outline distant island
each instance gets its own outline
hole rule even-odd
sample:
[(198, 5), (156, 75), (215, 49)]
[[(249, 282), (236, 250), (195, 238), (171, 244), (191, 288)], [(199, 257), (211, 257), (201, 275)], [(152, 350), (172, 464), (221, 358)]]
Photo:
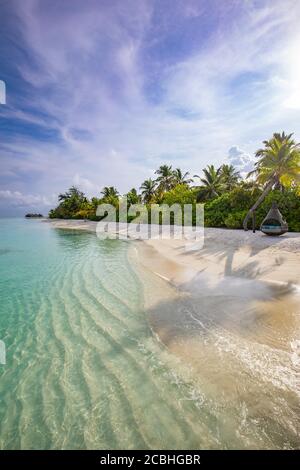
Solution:
[(25, 218), (42, 218), (43, 216), (42, 214), (38, 213), (27, 213), (25, 216)]

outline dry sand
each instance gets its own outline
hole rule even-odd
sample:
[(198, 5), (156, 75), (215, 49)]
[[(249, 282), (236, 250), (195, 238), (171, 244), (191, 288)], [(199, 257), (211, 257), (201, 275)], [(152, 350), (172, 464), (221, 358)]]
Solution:
[[(203, 248), (188, 252), (185, 241), (179, 240), (159, 240), (137, 241), (130, 244), (129, 256), (143, 283), (145, 311), (151, 328), (164, 347), (177, 357), (184, 370), (185, 380), (191, 380), (195, 387), (195, 399), (201, 403), (210, 400), (208, 406), (222, 417), (224, 427), (247, 436), (249, 446), (255, 448), (272, 448), (279, 438), (281, 448), (299, 447), (300, 437), (299, 411), (300, 407), (300, 233), (289, 233), (279, 237), (269, 237), (257, 232), (206, 228)], [(53, 227), (96, 231), (96, 223), (79, 221), (51, 221)], [(265, 432), (265, 438), (261, 439), (261, 429)]]
[(160, 274), (175, 282), (181, 282), (182, 278), (188, 278), (197, 272), (206, 272), (218, 277), (227, 276), (232, 276), (271, 281), (291, 282), (296, 284), (300, 283), (300, 234), (287, 234), (281, 237), (270, 237), (258, 232), (254, 233), (237, 230), (231, 230), (207, 228), (205, 232), (203, 249), (188, 251), (185, 242), (181, 240), (148, 240), (142, 254), (146, 264)]
[[(217, 321), (229, 322), (228, 328), (233, 328), (246, 322), (255, 324), (258, 318), (264, 318), (267, 322), (276, 323), (274, 334), (280, 337), (283, 321), (287, 330), (291, 331), (291, 337), (287, 336), (283, 341), (300, 341), (299, 321), (300, 299), (300, 233), (288, 233), (280, 237), (270, 237), (259, 232), (206, 228), (204, 236), (204, 244), (201, 249), (191, 250), (191, 245), (182, 240), (162, 240), (132, 241), (129, 255), (144, 284), (144, 293), (145, 307), (152, 327), (159, 335), (165, 344), (174, 342), (175, 336), (181, 336), (187, 325), (192, 329), (198, 325), (200, 316), (216, 317)], [(53, 220), (49, 222), (56, 228), (82, 230), (96, 233), (97, 222), (85, 221)], [(254, 327), (256, 341), (260, 335), (260, 331)], [(190, 310), (194, 311), (192, 320)], [(185, 309), (187, 314), (182, 314)], [(287, 312), (284, 317), (282, 312)]]
[[(267, 236), (258, 231), (254, 234), (250, 231), (205, 228), (203, 248), (194, 250), (183, 240), (151, 240), (134, 242), (138, 252), (139, 262), (148, 269), (176, 285), (189, 281), (194, 278), (197, 273), (205, 272), (208, 276), (212, 276), (216, 279), (231, 276), (253, 279), (269, 282), (300, 284), (300, 233), (288, 233), (279, 237), (273, 237)], [(48, 219), (47, 222), (56, 228), (87, 231), (96, 233), (97, 222), (92, 221)]]

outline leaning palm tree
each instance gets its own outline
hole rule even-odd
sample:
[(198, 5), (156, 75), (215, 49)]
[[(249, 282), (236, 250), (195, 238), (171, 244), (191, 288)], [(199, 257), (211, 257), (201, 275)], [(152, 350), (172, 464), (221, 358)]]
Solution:
[(144, 202), (149, 204), (155, 195), (156, 191), (156, 182), (149, 178), (150, 179), (146, 179), (142, 184), (140, 188), (142, 197)]
[(188, 178), (189, 174), (189, 172), (185, 172), (184, 174), (180, 168), (176, 168), (173, 172), (173, 175), (175, 184), (182, 184), (187, 185), (193, 181), (191, 178)]
[(158, 191), (161, 193), (168, 191), (173, 188), (175, 184), (174, 173), (172, 169), (172, 166), (165, 165), (161, 165), (158, 170), (154, 171), (158, 176), (156, 180), (158, 184)]
[(300, 183), (300, 144), (295, 142), (292, 138), (293, 134), (288, 135), (283, 132), (281, 133), (274, 133), (271, 139), (263, 142), (264, 148), (260, 149), (255, 153), (258, 160), (255, 164), (255, 169), (248, 174), (247, 177), (256, 176), (256, 182), (264, 187), (262, 194), (248, 212), (244, 220), (243, 225), (244, 229), (247, 230), (248, 222), (250, 218), (269, 192), (274, 188), (283, 187), (292, 187)]
[(202, 184), (201, 191), (201, 195), (206, 199), (210, 199), (219, 196), (222, 189), (221, 172), (221, 168), (216, 169), (213, 165), (207, 165), (207, 167), (202, 170), (204, 174), (203, 178), (197, 175), (194, 175), (194, 178), (199, 178)]
[(228, 191), (230, 191), (236, 187), (238, 183), (241, 179), (240, 173), (237, 171), (233, 165), (225, 164), (223, 164), (220, 169), (220, 179), (223, 184), (225, 189)]

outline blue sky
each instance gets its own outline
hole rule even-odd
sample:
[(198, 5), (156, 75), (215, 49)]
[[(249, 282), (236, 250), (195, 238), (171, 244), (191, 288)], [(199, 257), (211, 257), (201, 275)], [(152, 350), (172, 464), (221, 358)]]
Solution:
[(48, 211), (56, 202), (57, 194), (73, 184), (77, 185), (89, 195), (98, 195), (104, 185), (115, 185), (121, 193), (139, 184), (164, 162), (198, 174), (207, 163), (233, 162), (243, 173), (252, 168), (254, 151), (275, 131), (294, 132), (296, 139), (300, 140), (300, 4), (298, 0), (273, 1), (233, 0), (144, 0), (0, 0), (1, 31), (0, 36), (0, 78), (6, 85), (6, 104), (0, 104), (0, 215), (22, 214), (29, 210)]

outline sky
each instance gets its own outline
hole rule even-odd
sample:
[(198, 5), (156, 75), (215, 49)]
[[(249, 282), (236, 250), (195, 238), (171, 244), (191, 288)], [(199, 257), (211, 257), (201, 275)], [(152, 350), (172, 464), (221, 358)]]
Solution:
[(99, 195), (104, 186), (116, 186), (121, 193), (137, 187), (162, 164), (167, 163), (196, 175), (208, 164), (232, 163), (244, 174), (251, 169), (255, 160), (254, 154), (263, 141), (279, 131), (294, 132), (296, 140), (300, 138), (300, 0), (83, 0), (0, 0), (0, 216), (22, 215), (31, 210), (46, 214), (57, 202), (57, 195), (75, 184), (88, 195)]

